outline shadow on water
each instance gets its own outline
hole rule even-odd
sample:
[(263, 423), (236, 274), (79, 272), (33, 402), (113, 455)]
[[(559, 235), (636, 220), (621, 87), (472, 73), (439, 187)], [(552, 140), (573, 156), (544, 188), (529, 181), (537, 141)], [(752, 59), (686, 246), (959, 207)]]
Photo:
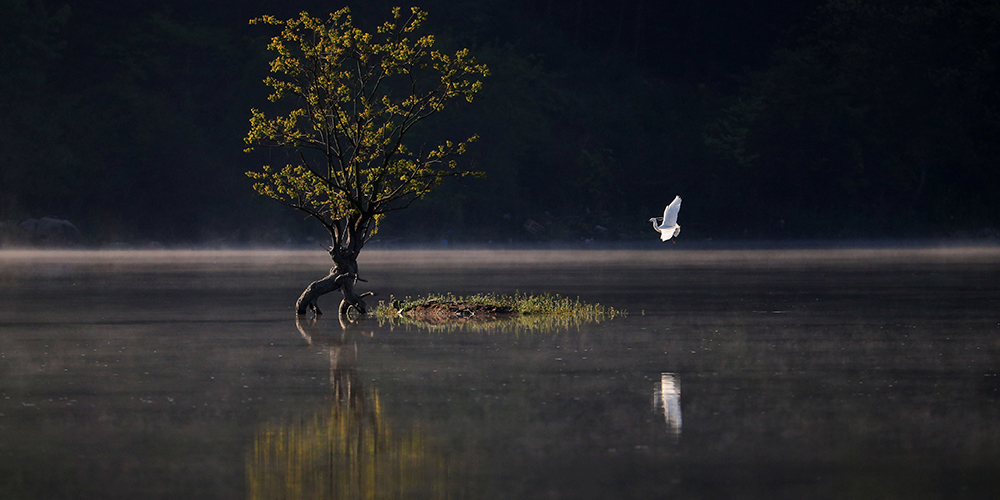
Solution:
[(628, 310), (628, 317), (549, 330), (516, 333), (390, 327), (371, 320), (343, 326), (333, 316), (295, 324), (291, 307), (302, 287), (328, 266), (322, 252), (52, 252), (0, 256), (0, 497), (31, 498), (991, 498), (1000, 488), (1000, 252), (996, 248), (678, 251), (524, 252), (466, 251), (373, 251), (360, 262), (367, 280), (385, 297), (439, 293), (553, 293)]

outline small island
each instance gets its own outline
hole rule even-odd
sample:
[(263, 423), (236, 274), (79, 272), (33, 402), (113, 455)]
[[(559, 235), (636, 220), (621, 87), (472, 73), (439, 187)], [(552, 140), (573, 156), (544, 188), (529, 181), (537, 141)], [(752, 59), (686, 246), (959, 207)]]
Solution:
[(555, 294), (528, 294), (516, 293), (511, 295), (486, 293), (466, 296), (458, 296), (451, 294), (431, 294), (424, 296), (399, 300), (380, 301), (371, 314), (381, 322), (405, 324), (446, 329), (464, 327), (479, 330), (544, 330), (577, 326), (587, 323), (596, 323), (626, 315), (625, 311), (597, 304), (584, 303), (579, 298), (573, 299)]

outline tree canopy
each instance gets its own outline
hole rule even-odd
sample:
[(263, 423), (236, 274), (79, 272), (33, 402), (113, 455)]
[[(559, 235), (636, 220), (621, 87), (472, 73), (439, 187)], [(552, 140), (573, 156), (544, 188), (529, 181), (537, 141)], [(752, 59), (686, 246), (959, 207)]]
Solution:
[(460, 99), (471, 102), (482, 87), (480, 79), (490, 72), (463, 48), (450, 55), (435, 49), (433, 35), (416, 35), (428, 14), (415, 6), (405, 17), (401, 8), (392, 9), (392, 17), (372, 34), (355, 27), (347, 7), (323, 20), (305, 13), (285, 21), (266, 15), (250, 22), (281, 26), (281, 34), (273, 38), (267, 48), (276, 53), (266, 84), (274, 90), (268, 98), (276, 103), (290, 97), (295, 106), (289, 112), (270, 117), (261, 110), (253, 109), (247, 144), (291, 148), (299, 156), (280, 168), (265, 165), (261, 171), (250, 171), (255, 191), (316, 218), (329, 232), (335, 247), (356, 252), (376, 233), (380, 219), (388, 212), (408, 207), (414, 200), (423, 197), (447, 177), (478, 174), (458, 167), (455, 157), (465, 152), (467, 144), (478, 138), (474, 135), (461, 142), (446, 140), (434, 146), (420, 144), (410, 147), (405, 140), (417, 123), (445, 109), (448, 102)]

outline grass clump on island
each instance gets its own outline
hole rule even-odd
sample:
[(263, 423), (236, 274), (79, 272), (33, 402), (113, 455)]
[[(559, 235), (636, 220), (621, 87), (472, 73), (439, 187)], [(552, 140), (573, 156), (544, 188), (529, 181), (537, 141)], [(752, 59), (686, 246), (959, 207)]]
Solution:
[(470, 328), (476, 330), (540, 330), (561, 329), (608, 320), (625, 315), (624, 311), (598, 304), (591, 304), (555, 294), (530, 294), (518, 292), (512, 295), (491, 293), (462, 296), (451, 294), (435, 294), (399, 300), (380, 301), (372, 313), (378, 320), (384, 322), (410, 324), (441, 329)]

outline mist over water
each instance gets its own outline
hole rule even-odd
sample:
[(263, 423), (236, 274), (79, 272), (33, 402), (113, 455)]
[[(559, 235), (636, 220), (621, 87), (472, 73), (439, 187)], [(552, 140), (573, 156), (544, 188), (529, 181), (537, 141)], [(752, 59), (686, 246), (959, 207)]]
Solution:
[[(388, 498), (854, 498), (927, 495), (932, 498), (986, 498), (1000, 489), (1000, 248), (678, 249), (673, 246), (656, 250), (370, 250), (360, 256), (360, 289), (378, 291), (376, 300), (430, 293), (556, 293), (629, 311), (626, 317), (561, 331), (508, 333), (442, 332), (363, 321), (344, 329), (334, 316), (296, 322), (292, 305), (306, 284), (324, 275), (331, 262), (323, 251), (0, 251), (0, 490), (16, 498), (352, 498), (373, 495)], [(331, 312), (337, 299), (333, 293), (319, 300)]]

